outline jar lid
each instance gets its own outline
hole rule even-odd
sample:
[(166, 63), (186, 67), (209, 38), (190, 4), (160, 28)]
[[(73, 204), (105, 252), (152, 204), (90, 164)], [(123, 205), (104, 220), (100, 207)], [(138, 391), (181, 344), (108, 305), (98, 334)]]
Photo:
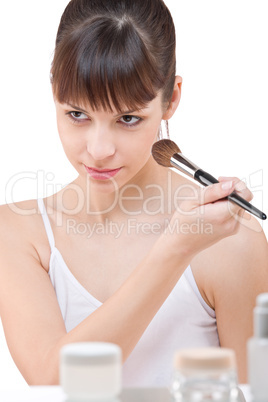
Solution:
[(236, 369), (236, 365), (235, 354), (232, 349), (222, 348), (211, 347), (207, 348), (183, 349), (176, 351), (174, 358), (174, 369), (204, 369), (206, 370), (211, 369)]
[(73, 343), (66, 345), (61, 348), (60, 355), (62, 364), (94, 365), (103, 364), (121, 363), (122, 357), (121, 349), (119, 346), (112, 343), (100, 342), (81, 342), (77, 343)]

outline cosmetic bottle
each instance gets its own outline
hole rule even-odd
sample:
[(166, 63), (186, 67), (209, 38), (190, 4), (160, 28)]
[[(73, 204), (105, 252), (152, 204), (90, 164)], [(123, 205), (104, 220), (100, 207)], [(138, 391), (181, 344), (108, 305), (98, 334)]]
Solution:
[(83, 342), (79, 343), (74, 343), (66, 345), (60, 350), (60, 384), (69, 401), (117, 402), (122, 386), (122, 355), (120, 347), (112, 343), (92, 342)]
[(236, 364), (234, 351), (230, 349), (209, 347), (211, 348), (184, 349), (177, 351), (174, 357), (174, 373), (171, 391), (174, 400), (179, 402), (214, 401), (228, 402), (237, 401), (238, 395), (238, 390)]
[(258, 295), (256, 301), (256, 306), (254, 309), (254, 335), (248, 342), (248, 380), (253, 398), (254, 401), (259, 402), (268, 402), (268, 293), (263, 293)]

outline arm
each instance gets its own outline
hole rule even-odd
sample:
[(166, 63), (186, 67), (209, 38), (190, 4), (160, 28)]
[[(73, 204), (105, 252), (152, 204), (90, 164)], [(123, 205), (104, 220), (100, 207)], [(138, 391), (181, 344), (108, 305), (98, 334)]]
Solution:
[(122, 348), (124, 361), (130, 354), (146, 328), (171, 291), (189, 263), (189, 256), (179, 252), (174, 253), (167, 248), (168, 235), (157, 244), (124, 284), (112, 297), (74, 329), (67, 334), (54, 290), (47, 273), (40, 263), (38, 255), (27, 234), (27, 230), (19, 231), (24, 218), (16, 216), (16, 225), (7, 206), (2, 209), (0, 216), (1, 225), (0, 240), (0, 311), (3, 325), (9, 349), (17, 366), (28, 383), (32, 385), (43, 384), (58, 384), (59, 350), (66, 343), (88, 341), (103, 341), (116, 343)]
[(191, 214), (183, 214), (175, 213), (174, 218), (190, 224), (200, 217), (214, 223), (214, 235), (181, 235), (168, 232), (161, 236), (145, 259), (139, 264), (121, 287), (105, 303), (70, 332), (66, 333), (64, 324), (53, 287), (47, 274), (40, 262), (38, 254), (31, 241), (31, 232), (24, 229), (26, 217), (14, 216), (8, 206), (0, 207), (0, 312), (9, 349), (13, 358), (26, 381), (31, 384), (58, 384), (59, 352), (62, 346), (68, 343), (86, 341), (101, 341), (114, 342), (122, 348), (124, 360), (128, 357), (152, 319), (171, 291), (190, 262), (192, 255), (225, 237), (233, 234), (237, 229), (237, 222), (231, 217), (227, 207), (227, 202), (214, 202), (232, 192), (233, 188), (223, 189), (219, 183), (200, 190), (201, 207), (197, 200), (189, 202), (187, 207)]
[(240, 383), (247, 383), (247, 341), (253, 334), (253, 309), (256, 304), (256, 299), (257, 295), (264, 292), (268, 292), (268, 247), (266, 238), (259, 224), (255, 218), (251, 217), (250, 221), (246, 222), (247, 226), (242, 225), (238, 234), (232, 238), (233, 242), (226, 240), (222, 242), (222, 248), (226, 242), (226, 251), (224, 260), (221, 262), (225, 265), (220, 268), (220, 278), (215, 277), (214, 296), (219, 335), (221, 346), (234, 349), (236, 353), (239, 379)]
[[(241, 223), (238, 231), (234, 236), (225, 238), (213, 246), (202, 251), (191, 263), (192, 269), (194, 266), (194, 275), (199, 286), (202, 296), (211, 307), (215, 308), (219, 338), (221, 346), (234, 349), (236, 354), (238, 373), (240, 383), (247, 383), (247, 339), (253, 335), (253, 309), (256, 303), (256, 298), (259, 293), (268, 292), (268, 249), (267, 240), (257, 219), (242, 210), (239, 219)], [(249, 200), (253, 198), (244, 184), (237, 178), (233, 177), (237, 191), (241, 192), (241, 196)], [(231, 178), (221, 177), (220, 182)]]
[(268, 248), (267, 241), (259, 223), (255, 218), (247, 214), (237, 234), (229, 238), (225, 238), (212, 247), (205, 250), (197, 256), (195, 264), (190, 263), (194, 269), (194, 275), (199, 286), (203, 297), (211, 307), (215, 309), (217, 321), (218, 332), (221, 346), (231, 348), (235, 350), (238, 369), (239, 383), (247, 383), (247, 339), (253, 335), (253, 309), (256, 303), (256, 296), (263, 292), (268, 292)]

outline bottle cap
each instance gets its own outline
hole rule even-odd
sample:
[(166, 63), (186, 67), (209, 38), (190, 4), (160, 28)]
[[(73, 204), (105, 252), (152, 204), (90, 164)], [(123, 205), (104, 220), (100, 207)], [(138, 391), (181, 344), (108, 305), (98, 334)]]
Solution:
[(257, 302), (257, 306), (264, 307), (264, 308), (268, 308), (268, 293), (263, 293), (258, 295), (256, 300)]
[(268, 338), (268, 293), (262, 293), (257, 296), (256, 302), (256, 306), (254, 309), (254, 334), (256, 337), (263, 338)]
[(174, 357), (174, 368), (179, 370), (182, 369), (212, 370), (219, 369), (236, 369), (236, 365), (235, 354), (233, 350), (225, 348), (218, 348), (211, 347), (205, 348), (184, 349), (177, 351)]

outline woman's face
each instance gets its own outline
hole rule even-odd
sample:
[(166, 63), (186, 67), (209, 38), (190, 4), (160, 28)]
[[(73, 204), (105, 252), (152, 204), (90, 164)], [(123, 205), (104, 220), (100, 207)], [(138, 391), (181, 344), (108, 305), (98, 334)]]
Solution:
[(148, 166), (155, 163), (151, 157), (151, 148), (157, 137), (163, 114), (161, 98), (160, 93), (154, 100), (148, 103), (146, 107), (140, 110), (132, 111), (126, 110), (120, 114), (116, 112), (107, 112), (102, 110), (94, 111), (87, 105), (77, 105), (61, 104), (55, 100), (58, 130), (63, 147), (67, 157), (79, 174), (80, 178), (90, 179), (91, 184), (100, 190), (109, 192), (121, 187), (130, 182), (139, 183)]

